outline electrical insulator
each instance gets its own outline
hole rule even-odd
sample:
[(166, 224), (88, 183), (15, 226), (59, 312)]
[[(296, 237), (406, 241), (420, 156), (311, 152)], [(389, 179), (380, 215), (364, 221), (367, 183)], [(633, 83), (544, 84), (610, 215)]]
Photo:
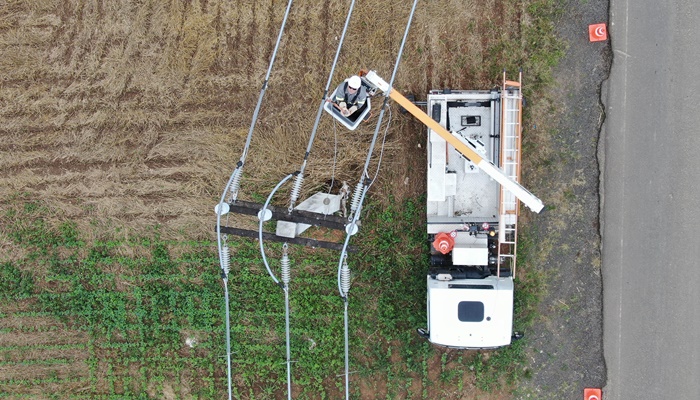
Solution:
[(221, 259), (222, 264), (222, 268), (225, 274), (228, 275), (230, 270), (230, 255), (228, 246), (225, 243), (222, 248), (222, 261)]
[(282, 280), (285, 285), (285, 286), (289, 284), (290, 280), (290, 260), (287, 253), (286, 248), (286, 243), (284, 246), (284, 252), (281, 261), (281, 274)]
[(241, 166), (234, 171), (232, 181), (230, 187), (230, 202), (232, 202), (236, 200), (240, 184), (240, 182), (242, 174), (242, 166)]
[(362, 192), (363, 194), (363, 186), (364, 186), (362, 181), (358, 182), (358, 183), (354, 192), (351, 204), (351, 213), (353, 213), (359, 208)]
[(349, 293), (350, 287), (350, 272), (346, 259), (341, 269), (341, 288), (343, 292), (343, 293), (345, 297)]
[(301, 189), (302, 184), (304, 180), (303, 174), (299, 173), (296, 177), (295, 180), (296, 178), (293, 188), (291, 192), (290, 200), (290, 204), (289, 211), (291, 212), (299, 196)]

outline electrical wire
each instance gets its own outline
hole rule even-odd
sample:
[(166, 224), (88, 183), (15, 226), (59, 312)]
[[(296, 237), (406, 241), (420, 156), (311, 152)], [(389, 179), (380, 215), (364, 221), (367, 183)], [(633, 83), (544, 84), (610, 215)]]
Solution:
[(288, 211), (291, 212), (294, 208), (297, 199), (300, 192), (304, 177), (304, 171), (307, 165), (308, 159), (316, 134), (328, 92), (339, 56), (354, 8), (355, 0), (352, 0), (330, 72), (318, 110), (316, 118), (311, 134), (300, 170), (297, 173), (288, 175), (281, 181), (277, 185), (269, 195), (260, 215), (259, 234), (260, 251), (266, 268), (273, 281), (284, 289), (285, 293), (286, 322), (287, 338), (287, 359), (288, 391), (288, 398), (291, 399), (291, 378), (289, 354), (290, 354), (289, 331), (289, 313), (288, 286), (281, 284), (272, 272), (270, 268), (265, 254), (262, 234), (263, 232), (262, 227), (265, 213), (272, 197), (282, 184), (296, 174), (296, 179), (291, 192)]
[[(343, 264), (347, 262), (347, 247), (352, 236), (356, 231), (356, 225), (357, 219), (360, 214), (358, 211), (353, 216), (347, 227), (346, 236), (341, 254), (338, 270), (338, 289), (344, 303), (344, 337), (345, 341), (344, 345), (345, 353), (345, 399), (350, 400), (349, 385), (349, 338), (348, 329), (349, 324), (348, 305), (348, 301), (349, 285), (343, 285)], [(365, 186), (362, 193), (361, 200), (363, 200), (367, 192), (367, 186)]]
[(286, 347), (287, 380), (287, 387), (288, 399), (291, 400), (292, 393), (291, 382), (291, 352), (290, 329), (290, 324), (289, 287), (288, 285), (290, 281), (290, 262), (287, 251), (288, 245), (284, 242), (283, 249), (283, 256), (281, 261), (282, 277), (282, 281), (284, 285), (285, 301), (285, 325)]
[(242, 167), (245, 161), (250, 145), (255, 125), (257, 121), (262, 102), (271, 74), (274, 62), (275, 61), (287, 21), (288, 17), (293, 1), (294, 0), (289, 0), (283, 19), (276, 43), (273, 52), (259, 96), (253, 116), (244, 148), (240, 161)]
[(392, 118), (392, 112), (391, 108), (389, 104), (387, 104), (386, 107), (389, 111), (388, 121), (385, 127), (382, 143), (380, 149), (379, 157), (376, 169), (374, 176), (370, 181), (369, 186), (371, 188), (375, 181), (379, 173), (383, 158), (388, 131), (391, 124)]
[[(232, 399), (230, 337), (230, 324), (228, 282), (228, 268), (224, 268), (222, 237), (220, 232), (224, 201), (227, 193), (231, 190), (231, 202), (236, 201), (239, 190), (238, 186), (249, 149), (253, 131), (277, 53), (293, 0), (289, 0), (277, 41), (253, 116), (243, 152), (236, 168), (231, 175), (226, 185), (217, 209), (217, 244), (225, 291), (226, 305), (227, 353), (227, 367), (229, 399)], [(297, 175), (299, 187), (303, 179), (303, 175), (318, 127), (323, 108), (338, 59), (346, 34), (356, 0), (352, 0), (329, 76), (300, 171), (294, 174), (290, 174), (280, 181), (270, 194), (261, 212), (259, 228), (259, 238), (261, 254), (266, 268), (273, 281), (285, 290), (285, 306), (287, 310), (287, 353), (288, 375), (288, 398), (291, 398), (291, 386), (289, 346), (288, 286), (280, 282), (271, 270), (265, 254), (262, 236), (262, 227), (265, 217), (265, 213), (273, 195), (286, 181)], [(356, 227), (357, 220), (361, 212), (361, 206), (368, 191), (377, 176), (383, 155), (383, 151), (389, 124), (387, 124), (381, 149), (378, 166), (373, 179), (362, 188), (362, 194), (359, 202), (360, 206), (351, 220), (341, 255), (341, 261), (347, 254), (347, 247)], [(339, 266), (338, 282), (340, 295), (344, 298), (345, 307), (346, 396), (349, 400), (348, 341), (348, 321), (347, 314), (348, 302), (347, 298), (349, 286), (343, 287), (341, 276), (341, 267)], [(380, 127), (386, 104), (388, 99), (385, 99), (365, 165), (363, 172), (363, 177), (368, 177), (368, 167)], [(393, 83), (416, 5), (417, 0), (415, 0), (391, 80), (390, 87)], [(290, 201), (290, 212), (293, 208), (296, 197)], [(335, 152), (333, 173), (335, 173)], [(336, 153), (337, 151), (337, 135), (336, 137)]]
[(263, 233), (263, 224), (265, 221), (264, 215), (271, 200), (274, 195), (281, 186), (287, 181), (292, 178), (296, 174), (289, 174), (281, 180), (274, 188), (268, 197), (260, 213), (259, 224), (259, 236), (258, 236), (261, 255), (265, 266), (268, 273), (275, 283), (283, 288), (285, 287), (278, 279), (271, 270), (265, 252), (264, 248)]
[[(346, 239), (343, 246), (338, 267), (338, 287), (340, 296), (345, 298), (346, 296), (341, 287), (340, 270), (342, 266), (343, 259), (346, 255), (349, 240), (357, 226), (356, 224), (359, 214), (361, 214), (361, 207), (367, 192), (372, 184), (363, 184), (361, 179), (357, 189), (361, 189), (361, 194), (359, 195), (358, 208), (353, 214), (348, 225)], [(388, 100), (388, 96), (386, 96), (379, 115), (378, 121), (368, 153), (363, 171), (362, 179), (364, 178), (369, 176), (368, 171), (369, 164), (371, 160), (374, 148), (381, 125)], [(418, 0), (414, 0), (405, 31), (396, 60), (389, 86), (391, 89), (396, 76), (413, 17)], [(378, 168), (375, 174), (375, 180), (379, 170)], [(384, 140), (386, 139), (386, 132)]]
[[(339, 293), (344, 302), (345, 346), (345, 391), (346, 399), (350, 400), (349, 385), (349, 346), (348, 331), (349, 317), (347, 312), (348, 304), (348, 296), (349, 286), (343, 285), (343, 263), (347, 261), (347, 248), (351, 237), (356, 233), (357, 225), (357, 221), (361, 213), (362, 205), (372, 183), (362, 185), (362, 192), (356, 209), (352, 216), (351, 220), (346, 229), (346, 236), (338, 265), (338, 272), (337, 276)], [(389, 86), (391, 88), (395, 79), (405, 44), (418, 0), (414, 0), (399, 51), (396, 60)], [(388, 101), (388, 96), (386, 96), (381, 110), (369, 150), (363, 171), (363, 178), (369, 176), (368, 172), (368, 168), (372, 155), (381, 124)], [(386, 137), (386, 130), (382, 146), (382, 150)], [(380, 154), (380, 164), (383, 151)], [(378, 165), (377, 172), (380, 170)]]
[(280, 45), (291, 8), (294, 0), (289, 0), (285, 12), (275, 46), (269, 64), (252, 119), (242, 154), (224, 189), (216, 210), (217, 218), (216, 224), (217, 240), (217, 246), (221, 270), (221, 275), (225, 291), (226, 325), (227, 379), (228, 399), (232, 400), (232, 375), (231, 354), (230, 321), (230, 307), (228, 287), (228, 276), (229, 272), (228, 268), (224, 268), (224, 264), (221, 228), (221, 216), (223, 212), (224, 202), (227, 193), (231, 189), (231, 202), (235, 201), (237, 198), (242, 170), (250, 145), (254, 128), (257, 121), (259, 112), (272, 70)]
[(333, 162), (332, 167), (331, 182), (328, 189), (328, 194), (330, 195), (332, 189), (334, 184), (335, 175), (335, 171), (337, 159), (337, 150), (338, 146), (337, 139), (337, 128), (338, 122), (334, 120), (333, 126), (334, 138), (334, 143)]
[(267, 260), (264, 248), (263, 233), (263, 224), (265, 221), (265, 215), (272, 198), (279, 188), (287, 181), (293, 177), (295, 173), (288, 175), (277, 184), (269, 195), (259, 215), (259, 240), (260, 250), (263, 261), (268, 273), (275, 283), (283, 289), (285, 297), (285, 321), (286, 343), (287, 384), (287, 398), (291, 400), (292, 396), (291, 379), (291, 355), (290, 330), (289, 317), (290, 313), (289, 302), (289, 289), (288, 285), (289, 279), (289, 263), (286, 254), (287, 244), (285, 243), (283, 247), (284, 251), (284, 255), (282, 263), (282, 276), (283, 282), (279, 281), (272, 271)]
[(230, 375), (231, 367), (230, 344), (231, 339), (230, 334), (230, 309), (229, 300), (228, 281), (228, 278), (223, 278), (225, 300), (226, 318), (226, 335), (227, 357), (227, 370), (229, 378), (228, 389), (228, 393), (229, 399), (232, 399), (232, 386), (230, 381), (231, 373)]
[[(338, 60), (346, 35), (349, 24), (354, 10), (356, 0), (352, 0), (348, 12), (343, 29), (327, 81), (321, 101), (319, 106), (314, 124), (309, 140), (302, 164), (299, 170), (300, 174), (297, 178), (300, 187), (313, 143), (315, 139), (323, 109)], [(297, 199), (294, 195), (298, 195), (298, 190), (292, 192), (290, 200), (289, 213), (293, 210)]]

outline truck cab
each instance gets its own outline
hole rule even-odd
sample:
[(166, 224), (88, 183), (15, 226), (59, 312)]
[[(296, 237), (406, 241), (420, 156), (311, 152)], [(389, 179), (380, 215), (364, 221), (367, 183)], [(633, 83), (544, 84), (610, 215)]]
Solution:
[(513, 312), (513, 282), (511, 278), (490, 276), (482, 279), (451, 278), (447, 280), (441, 280), (428, 275), (428, 318), (429, 340), (435, 344), (448, 347), (468, 349), (485, 349), (505, 346), (511, 344)]

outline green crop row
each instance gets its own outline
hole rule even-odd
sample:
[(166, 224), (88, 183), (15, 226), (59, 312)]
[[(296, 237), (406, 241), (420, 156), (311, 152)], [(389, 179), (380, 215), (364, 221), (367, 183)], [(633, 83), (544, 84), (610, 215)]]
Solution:
[[(210, 242), (170, 243), (158, 239), (157, 228), (152, 238), (129, 239), (127, 244), (115, 238), (88, 243), (67, 223), (60, 221), (55, 229), (36, 212), (41, 206), (24, 205), (4, 220), (10, 228), (8, 236), (29, 255), (23, 260), (2, 263), (2, 274), (26, 283), (20, 288), (8, 285), (1, 288), (0, 296), (36, 299), (37, 309), (23, 312), (23, 316), (55, 316), (71, 329), (85, 330), (89, 338), (87, 345), (70, 343), (67, 348), (88, 347), (87, 377), (93, 396), (136, 396), (148, 388), (158, 391), (166, 385), (205, 397), (220, 397), (226, 390), (225, 310), (216, 247)], [(407, 396), (428, 399), (430, 388), (436, 385), (461, 385), (462, 371), (473, 370), (478, 387), (486, 390), (522, 377), (524, 359), (521, 344), (483, 356), (471, 352), (448, 364), (445, 351), (431, 346), (415, 334), (415, 328), (425, 326), (425, 270), (428, 245), (424, 231), (414, 227), (423, 223), (422, 199), (384, 207), (370, 205), (355, 244), (362, 250), (347, 259), (352, 272), (352, 286), (348, 297), (352, 380), (387, 382), (386, 398)], [(333, 398), (343, 391), (344, 350), (343, 329), (343, 302), (337, 292), (338, 253), (316, 249), (309, 258), (307, 249), (291, 248), (290, 308), (292, 375), (299, 398)], [(271, 279), (261, 262), (257, 244), (229, 238), (233, 258), (228, 282), (231, 304), (232, 368), (236, 394), (253, 398), (275, 397), (284, 392), (286, 384), (284, 313), (284, 293)], [(281, 245), (265, 244), (272, 269), (278, 275)], [(434, 383), (429, 377), (429, 362), (440, 359), (440, 380)], [(520, 314), (527, 310), (532, 299), (526, 292), (515, 301)], [(118, 251), (125, 245), (145, 257), (127, 257)], [(31, 274), (32, 266), (37, 263), (47, 266), (46, 274)], [(67, 358), (34, 362), (47, 365), (71, 363)], [(36, 384), (16, 379), (14, 385)], [(175, 248), (181, 256), (174, 258), (170, 255)], [(5, 360), (7, 366), (23, 360)], [(61, 282), (60, 290), (55, 290), (55, 282)], [(59, 378), (46, 377), (41, 382)]]

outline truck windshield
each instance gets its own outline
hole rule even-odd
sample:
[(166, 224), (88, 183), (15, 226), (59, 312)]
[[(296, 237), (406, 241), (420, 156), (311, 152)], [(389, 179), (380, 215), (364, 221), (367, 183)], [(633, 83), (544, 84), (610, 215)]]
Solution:
[(482, 302), (472, 301), (463, 301), (458, 303), (458, 319), (463, 322), (479, 322), (483, 321), (484, 317), (484, 305)]

